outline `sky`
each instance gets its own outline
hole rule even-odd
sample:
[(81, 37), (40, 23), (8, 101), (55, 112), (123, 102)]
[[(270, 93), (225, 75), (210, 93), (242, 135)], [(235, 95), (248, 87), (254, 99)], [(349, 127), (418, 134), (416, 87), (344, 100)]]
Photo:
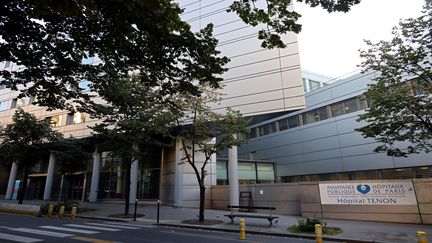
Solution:
[(361, 62), (358, 49), (366, 49), (363, 39), (367, 39), (377, 43), (380, 40), (391, 40), (391, 29), (397, 25), (400, 19), (420, 16), (424, 0), (362, 0), (360, 4), (353, 6), (351, 10), (347, 13), (328, 13), (324, 10), (319, 8), (311, 8), (305, 5), (297, 3), (293, 6), (296, 11), (303, 15), (299, 22), (302, 24), (302, 31), (298, 36), (300, 58), (302, 69), (325, 75), (332, 77), (340, 77), (359, 70), (358, 66)]

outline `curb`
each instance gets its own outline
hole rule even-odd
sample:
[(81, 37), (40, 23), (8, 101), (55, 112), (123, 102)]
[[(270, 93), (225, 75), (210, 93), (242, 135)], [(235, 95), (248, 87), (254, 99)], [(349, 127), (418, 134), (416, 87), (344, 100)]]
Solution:
[[(258, 235), (270, 236), (285, 237), (316, 240), (314, 235), (299, 234), (291, 233), (275, 233), (263, 232), (259, 231), (247, 230), (247, 233)], [(214, 231), (237, 233), (240, 231), (238, 230), (222, 228), (217, 228), (201, 226), (186, 225), (182, 224), (176, 224), (160, 223), (155, 225), (171, 227), (187, 228), (192, 229), (198, 229)], [(364, 240), (347, 238), (343, 238), (327, 236), (328, 237), (323, 237), (323, 240), (335, 242), (354, 243), (390, 243), (392, 242), (387, 242), (371, 240)]]
[[(225, 232), (238, 233), (239, 230), (223, 228), (219, 228), (200, 226), (189, 225), (181, 224), (158, 223), (153, 223), (153, 225), (168, 227), (172, 227), (193, 229), (197, 229), (213, 231)], [(301, 234), (289, 233), (275, 233), (263, 232), (259, 231), (247, 230), (247, 233), (258, 235), (268, 236), (285, 237), (294, 238), (307, 239), (316, 240), (314, 235)], [(348, 238), (333, 237), (329, 236), (324, 236), (323, 240), (334, 242), (355, 243), (390, 243), (392, 242), (387, 242), (371, 240), (364, 240)], [(133, 221), (122, 219), (106, 217), (78, 215), (76, 216), (80, 218), (102, 220), (121, 222), (134, 223)]]

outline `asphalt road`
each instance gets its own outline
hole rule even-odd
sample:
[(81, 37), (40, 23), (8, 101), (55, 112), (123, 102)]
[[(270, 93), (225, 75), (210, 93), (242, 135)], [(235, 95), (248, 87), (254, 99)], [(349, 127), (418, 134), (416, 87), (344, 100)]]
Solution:
[(151, 225), (133, 224), (91, 220), (78, 219), (74, 221), (33, 217), (0, 213), (0, 242), (23, 242), (27, 243), (38, 242), (60, 242), (64, 243), (75, 242), (87, 242), (100, 243), (119, 242), (130, 243), (141, 242), (145, 243), (149, 242), (164, 243), (172, 242), (179, 243), (192, 243), (239, 242), (246, 242), (250, 243), (265, 242), (277, 242), (308, 243), (315, 242), (310, 240), (276, 237), (261, 236), (248, 234), (246, 240), (239, 240), (239, 234), (202, 230), (176, 228)]

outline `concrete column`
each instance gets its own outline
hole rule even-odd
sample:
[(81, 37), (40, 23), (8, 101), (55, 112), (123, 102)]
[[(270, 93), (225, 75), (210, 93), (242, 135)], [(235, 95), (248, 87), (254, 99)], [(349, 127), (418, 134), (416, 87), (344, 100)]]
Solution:
[(99, 185), (100, 167), (101, 159), (101, 155), (98, 151), (97, 148), (93, 154), (93, 168), (92, 172), (91, 185), (89, 197), (89, 202), (96, 202), (97, 200), (98, 189)]
[(11, 168), (6, 194), (5, 199), (10, 200), (12, 199), (12, 197), (14, 186), (16, 179), (17, 172), (18, 168), (18, 166), (16, 162), (13, 162)]
[(48, 168), (45, 186), (43, 198), (43, 200), (49, 200), (51, 199), (51, 195), (54, 177), (55, 171), (55, 166), (56, 160), (55, 155), (54, 153), (50, 153)]
[(116, 193), (118, 194), (122, 193), (123, 189), (123, 174), (122, 167), (122, 163), (120, 163), (120, 164), (117, 168), (117, 174), (116, 189)]
[(183, 178), (184, 174), (183, 170), (183, 166), (184, 165), (180, 164), (182, 157), (182, 153), (181, 149), (182, 149), (181, 141), (177, 139), (176, 143), (175, 152), (175, 187), (174, 185), (175, 193), (175, 199), (174, 197), (175, 204), (173, 204), (177, 207), (183, 207)]
[(137, 189), (138, 171), (138, 167), (139, 161), (138, 159), (134, 159), (131, 164), (130, 187), (130, 193), (129, 197), (130, 203), (135, 203), (136, 198), (137, 194)]
[[(232, 146), (232, 147), (228, 149), (228, 167), (229, 185), (230, 205), (239, 205), (239, 192), (238, 171), (238, 155), (237, 146)], [(232, 135), (235, 136), (237, 135)]]

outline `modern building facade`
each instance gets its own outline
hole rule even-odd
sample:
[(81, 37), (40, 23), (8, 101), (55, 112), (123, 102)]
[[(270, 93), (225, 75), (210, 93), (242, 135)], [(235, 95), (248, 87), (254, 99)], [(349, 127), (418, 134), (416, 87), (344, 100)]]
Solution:
[(259, 160), (274, 161), (278, 182), (284, 182), (342, 180), (391, 179), (424, 178), (431, 177), (432, 155), (427, 153), (413, 154), (406, 158), (400, 157), (391, 157), (384, 153), (376, 153), (372, 151), (379, 144), (373, 139), (364, 137), (354, 129), (365, 125), (365, 123), (356, 121), (359, 115), (371, 105), (362, 95), (377, 73), (367, 73), (365, 74), (357, 74), (341, 79), (309, 92), (305, 95), (307, 108), (290, 113), (252, 126), (249, 143), (239, 148), (239, 158), (248, 158), (252, 155)]
[[(214, 110), (223, 112), (227, 106), (239, 111), (248, 116), (292, 111), (305, 107), (304, 90), (301, 74), (296, 34), (290, 34), (283, 36), (288, 48), (267, 50), (261, 48), (257, 35), (258, 28), (254, 28), (242, 23), (236, 14), (226, 12), (229, 2), (213, 0), (209, 1), (181, 0), (179, 5), (185, 9), (181, 17), (189, 22), (193, 29), (197, 31), (208, 23), (214, 23), (214, 36), (220, 40), (218, 47), (223, 54), (232, 60), (226, 67), (230, 69), (224, 75), (223, 101), (212, 106)], [(133, 161), (131, 181), (125, 181), (124, 170), (118, 158), (111, 157), (109, 153), (104, 151), (96, 151), (88, 162), (87, 171), (61, 176), (58, 171), (58, 164), (54, 155), (48, 155), (44, 161), (36, 161), (29, 180), (28, 199), (53, 199), (66, 195), (70, 198), (94, 202), (101, 199), (123, 199), (125, 183), (131, 183), (130, 200), (135, 202), (135, 198), (150, 199), (161, 199), (163, 203), (179, 206), (198, 206), (199, 192), (194, 172), (188, 164), (179, 165), (183, 157), (180, 142), (168, 147), (149, 147), (148, 157), (142, 161)], [(91, 136), (90, 126), (97, 124), (98, 120), (91, 119), (87, 114), (60, 110), (48, 111), (43, 107), (33, 105), (34, 97), (17, 98), (20, 92), (7, 89), (0, 89), (0, 126), (6, 126), (12, 122), (12, 117), (17, 107), (33, 114), (39, 119), (49, 119), (54, 128), (66, 137), (72, 136), (79, 138)], [(10, 170), (7, 189), (0, 194), (6, 194), (7, 199), (12, 198), (14, 182), (20, 179), (20, 168), (13, 164)], [(216, 155), (209, 164), (206, 185), (217, 185)], [(235, 147), (229, 152), (230, 171), (237, 171), (237, 151)], [(0, 60), (0, 69), (20, 70), (19, 67), (6, 60)], [(84, 64), (93, 65), (101, 61), (95, 57), (83, 60)], [(82, 80), (80, 85), (84, 93), (88, 91), (88, 80)], [(230, 180), (238, 181), (235, 173), (229, 176)], [(236, 188), (235, 182), (231, 182), (232, 188)], [(238, 189), (231, 194), (238, 195)], [(196, 154), (198, 161), (202, 155)]]

